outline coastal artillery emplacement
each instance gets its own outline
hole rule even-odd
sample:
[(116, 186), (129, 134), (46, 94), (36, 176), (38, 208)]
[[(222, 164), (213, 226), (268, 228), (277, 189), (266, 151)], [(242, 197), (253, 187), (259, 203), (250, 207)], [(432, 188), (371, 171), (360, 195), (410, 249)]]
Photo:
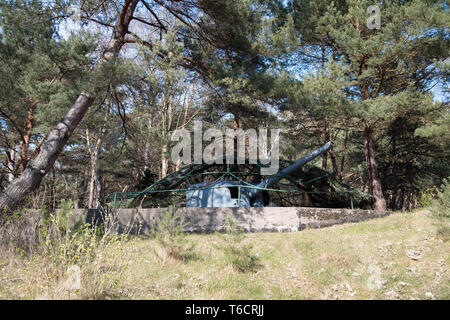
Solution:
[(116, 192), (109, 196), (112, 207), (139, 208), (165, 207), (169, 206), (184, 207), (293, 207), (354, 208), (369, 209), (375, 201), (373, 197), (338, 180), (333, 174), (307, 164), (318, 156), (331, 148), (333, 143), (329, 142), (295, 162), (280, 159), (280, 166), (285, 167), (273, 175), (265, 176), (261, 174), (260, 169), (266, 166), (258, 161), (254, 164), (247, 163), (243, 164), (195, 164), (186, 166), (151, 184), (140, 191), (132, 192)]
[(196, 184), (189, 187), (186, 193), (186, 206), (191, 207), (259, 207), (267, 206), (269, 203), (267, 196), (265, 198), (263, 191), (270, 189), (275, 184), (284, 178), (294, 177), (296, 173), (300, 171), (302, 166), (330, 148), (331, 142), (328, 143), (273, 175), (259, 183), (255, 186), (250, 184), (245, 183), (241, 186), (241, 181), (223, 180), (207, 185), (211, 188), (204, 188), (206, 184)]

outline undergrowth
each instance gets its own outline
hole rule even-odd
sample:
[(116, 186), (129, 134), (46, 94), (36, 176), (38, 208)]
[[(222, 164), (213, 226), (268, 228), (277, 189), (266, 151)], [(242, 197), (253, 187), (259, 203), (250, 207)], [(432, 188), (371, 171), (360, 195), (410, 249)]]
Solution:
[(435, 218), (437, 219), (439, 226), (437, 230), (437, 236), (445, 241), (450, 241), (450, 177), (444, 180), (443, 185), (438, 189), (436, 197), (433, 201), (429, 207)]
[[(31, 297), (37, 298), (68, 299), (66, 298), (100, 299), (114, 296), (127, 265), (126, 256), (126, 248), (129, 241), (126, 234), (117, 235), (112, 230), (114, 215), (110, 213), (104, 217), (102, 224), (96, 225), (84, 223), (75, 215), (74, 202), (70, 201), (62, 201), (60, 210), (51, 213), (45, 212), (41, 220), (35, 227), (34, 241), (24, 247), (22, 242), (16, 242), (11, 238), (7, 246), (2, 246), (2, 255), (19, 258), (8, 262), (11, 268), (14, 264), (20, 265), (25, 274), (19, 276), (29, 279), (25, 289)], [(20, 224), (21, 215), (17, 215), (15, 222)]]
[(227, 214), (225, 221), (225, 228), (226, 236), (225, 238), (226, 244), (224, 248), (225, 256), (227, 260), (233, 267), (236, 270), (243, 273), (258, 271), (261, 267), (259, 257), (253, 253), (253, 245), (242, 243), (245, 239), (245, 234), (231, 214)]
[(156, 220), (156, 222), (151, 232), (152, 237), (161, 245), (167, 255), (171, 258), (182, 261), (186, 261), (198, 258), (198, 256), (194, 250), (194, 245), (187, 240), (187, 235), (184, 229), (187, 225), (184, 216), (179, 214), (179, 211), (170, 206), (166, 209), (161, 211), (161, 215)]

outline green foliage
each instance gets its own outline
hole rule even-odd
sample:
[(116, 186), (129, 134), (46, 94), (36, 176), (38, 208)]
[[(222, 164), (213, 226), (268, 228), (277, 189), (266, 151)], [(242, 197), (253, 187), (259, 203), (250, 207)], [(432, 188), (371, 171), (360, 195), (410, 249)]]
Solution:
[(54, 265), (58, 267), (62, 265), (81, 264), (92, 262), (98, 252), (98, 247), (106, 246), (120, 240), (124, 236), (111, 236), (105, 233), (102, 236), (98, 231), (101, 226), (92, 226), (88, 223), (83, 224), (75, 214), (74, 205), (74, 201), (61, 201), (61, 209), (51, 213), (49, 215), (40, 226), (38, 231), (39, 235), (38, 248), (46, 253)]
[[(13, 240), (7, 249), (3, 245), (0, 249), (4, 252), (8, 249), (14, 252), (30, 265), (28, 273), (39, 272), (43, 287), (51, 283), (56, 282), (60, 284), (52, 298), (63, 298), (75, 296), (84, 299), (100, 299), (113, 295), (116, 288), (120, 285), (122, 276), (126, 270), (128, 261), (124, 258), (126, 254), (126, 246), (134, 241), (128, 239), (126, 234), (113, 234), (107, 229), (109, 225), (101, 226), (94, 226), (82, 222), (81, 217), (77, 216), (74, 207), (74, 202), (62, 200), (61, 209), (54, 212), (45, 212), (41, 220), (37, 221), (37, 225), (32, 224), (36, 237), (27, 249), (20, 243)], [(75, 289), (65, 286), (67, 279), (71, 277), (71, 270), (75, 269), (79, 270), (80, 287)], [(13, 216), (10, 220), (24, 229), (24, 220), (27, 216), (25, 212)], [(31, 294), (37, 295), (38, 291)], [(100, 228), (104, 232), (99, 232)], [(34, 217), (38, 216), (35, 212)]]
[(187, 225), (184, 216), (179, 214), (180, 211), (171, 206), (166, 209), (161, 211), (161, 215), (156, 220), (153, 228), (151, 234), (166, 251), (169, 256), (176, 259), (186, 261), (196, 257), (193, 246), (187, 241), (186, 233), (184, 229)]
[(250, 244), (241, 243), (245, 240), (245, 235), (241, 228), (238, 226), (237, 221), (233, 217), (231, 213), (226, 216), (224, 228), (226, 235), (225, 239), (226, 243), (224, 249), (225, 255), (227, 262), (231, 264), (237, 271), (244, 273), (256, 272), (261, 269), (260, 258), (253, 251), (253, 246)]
[(439, 145), (444, 149), (448, 151), (450, 144), (450, 120), (448, 104), (447, 105), (443, 103), (432, 115), (433, 117), (431, 118), (432, 122), (428, 124), (422, 126), (416, 129), (415, 134), (422, 137), (429, 138), (434, 144)]
[(224, 229), (225, 233), (231, 237), (232, 242), (236, 243), (240, 243), (245, 237), (245, 233), (239, 226), (237, 221), (230, 212), (229, 212), (225, 218)]
[[(284, 106), (286, 122), (292, 127), (292, 142), (294, 150), (300, 146), (309, 148), (331, 138), (335, 143), (333, 149), (327, 155), (323, 168), (331, 163), (335, 176), (352, 175), (351, 184), (356, 184), (359, 178), (361, 190), (369, 184), (373, 175), (379, 175), (385, 198), (392, 209), (402, 209), (413, 206), (421, 191), (430, 188), (449, 174), (448, 155), (448, 105), (434, 101), (428, 91), (435, 82), (445, 78), (449, 65), (444, 62), (448, 56), (447, 22), (449, 15), (442, 2), (426, 1), (388, 2), (379, 3), (381, 22), (380, 29), (369, 29), (366, 25), (369, 15), (365, 10), (374, 3), (370, 1), (321, 1), (293, 0), (274, 10), (281, 24), (297, 35), (289, 45), (292, 49), (287, 56), (298, 64), (292, 66), (293, 74), (301, 75), (301, 84), (291, 95), (292, 99)], [(363, 148), (370, 138), (374, 141), (374, 153), (372, 161), (377, 164), (377, 172), (371, 172)], [(371, 129), (366, 137), (359, 133), (362, 127)], [(307, 123), (302, 131), (298, 130), (297, 123)], [(339, 168), (340, 159), (345, 165)]]
[(434, 186), (423, 191), (421, 189), (420, 193), (419, 198), (418, 200), (421, 207), (426, 207), (430, 206), (433, 202), (436, 195), (436, 189)]
[(440, 190), (438, 190), (436, 198), (431, 205), (431, 211), (438, 217), (446, 218), (450, 218), (450, 178), (446, 178), (444, 182), (440, 188)]
[[(103, 259), (98, 261), (97, 268), (82, 269), (82, 286), (80, 294), (72, 293), (69, 298), (66, 291), (61, 291), (61, 278), (48, 279), (46, 271), (49, 264), (36, 255), (31, 259), (5, 255), (0, 258), (0, 274), (2, 281), (0, 299), (89, 299), (96, 298), (119, 299), (203, 299), (207, 297), (213, 299), (401, 299), (430, 299), (428, 291), (437, 299), (448, 299), (450, 295), (446, 267), (450, 241), (439, 241), (443, 235), (442, 230), (436, 238), (438, 226), (433, 218), (422, 209), (409, 214), (394, 213), (384, 218), (302, 232), (262, 233), (247, 237), (246, 241), (252, 244), (266, 267), (256, 274), (238, 272), (224, 262), (222, 245), (223, 234), (191, 234), (188, 239), (197, 245), (198, 253), (206, 259), (181, 263), (176, 260), (162, 261), (149, 246), (155, 248), (155, 241), (151, 239), (140, 239), (118, 252), (106, 250)], [(423, 253), (417, 262), (406, 256), (406, 249)], [(383, 286), (374, 291), (371, 285), (374, 274)], [(102, 283), (97, 280), (103, 273), (112, 280)], [(362, 254), (366, 260), (372, 262), (365, 265), (361, 263)], [(423, 245), (425, 236), (433, 245)], [(115, 280), (117, 285), (105, 286)], [(86, 293), (86, 284), (92, 288)], [(5, 280), (21, 278), (15, 282)]]
[(227, 259), (235, 269), (239, 271), (244, 273), (251, 272), (257, 272), (261, 267), (258, 256), (255, 255), (253, 251), (253, 246), (249, 244), (238, 246), (229, 245), (225, 250), (226, 255)]
[(65, 11), (57, 5), (47, 5), (43, 1), (17, 0), (17, 1), (0, 1), (0, 94), (2, 98), (0, 105), (0, 119), (2, 123), (2, 131), (9, 132), (0, 136), (0, 160), (5, 163), (9, 161), (8, 173), (13, 177), (18, 175), (37, 151), (34, 147), (38, 145), (45, 135), (62, 117), (75, 100), (81, 91), (90, 87), (88, 80), (91, 67), (96, 63), (92, 53), (95, 49), (94, 37), (75, 34), (63, 40), (58, 33), (58, 19)]
[(437, 221), (437, 229), (436, 233), (437, 237), (441, 239), (445, 242), (450, 241), (450, 178), (446, 178), (448, 179), (444, 179), (444, 183), (438, 188), (435, 196), (431, 203), (428, 207), (430, 209)]
[[(369, 174), (364, 148), (363, 126), (370, 127), (379, 178), (389, 207), (395, 211), (429, 204), (429, 191), (449, 174), (449, 142), (448, 103), (436, 101), (428, 91), (435, 83), (444, 84), (444, 95), (437, 100), (448, 99), (444, 81), (448, 78), (448, 12), (441, 1), (380, 2), (381, 29), (369, 29), (366, 25), (370, 1), (291, 0), (285, 1), (227, 0), (209, 1), (150, 3), (155, 16), (140, 4), (135, 16), (153, 25), (136, 20), (118, 59), (99, 64), (99, 58), (110, 31), (106, 25), (114, 25), (123, 1), (54, 1), (18, 0), (0, 2), (0, 79), (1, 110), (0, 160), (4, 165), (2, 187), (19, 174), (18, 150), (29, 137), (29, 147), (21, 157), (26, 162), (36, 156), (35, 147), (72, 104), (80, 92), (94, 88), (104, 88), (70, 139), (51, 175), (44, 178), (39, 194), (28, 196), (27, 206), (39, 208), (44, 204), (52, 210), (58, 207), (61, 198), (76, 199), (78, 207), (86, 207), (90, 186), (95, 184), (94, 203), (104, 204), (104, 196), (116, 191), (139, 191), (179, 167), (169, 159), (172, 146), (171, 133), (180, 127), (190, 130), (194, 120), (203, 120), (206, 127), (233, 127), (233, 120), (242, 128), (282, 128), (281, 158), (293, 160), (323, 144), (325, 140), (333, 140), (334, 148), (311, 163), (327, 171), (354, 188), (367, 192), (373, 172)], [(82, 5), (82, 30), (68, 34), (60, 31), (69, 5)], [(166, 193), (155, 196), (156, 200), (128, 201), (130, 206), (163, 206), (182, 203), (184, 195)], [(87, 32), (92, 25), (103, 29), (98, 33)], [(150, 171), (154, 178), (144, 177)]]

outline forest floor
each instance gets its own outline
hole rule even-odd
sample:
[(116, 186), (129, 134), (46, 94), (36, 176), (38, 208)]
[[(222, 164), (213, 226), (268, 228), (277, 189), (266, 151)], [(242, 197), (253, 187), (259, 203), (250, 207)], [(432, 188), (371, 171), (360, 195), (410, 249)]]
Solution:
[(48, 272), (46, 258), (39, 254), (21, 256), (17, 253), (4, 253), (0, 267), (0, 299), (84, 299), (88, 298), (125, 299), (450, 299), (450, 278), (448, 269), (450, 260), (450, 221), (435, 218), (426, 209), (409, 213), (395, 213), (386, 217), (358, 223), (352, 223), (320, 229), (311, 229), (290, 233), (264, 233), (246, 234), (242, 240), (233, 244), (241, 251), (229, 251), (231, 234), (194, 234), (185, 236), (186, 247), (176, 256), (154, 239), (146, 238), (127, 240), (115, 254), (105, 254), (103, 259), (87, 267), (81, 266), (81, 289), (72, 292), (68, 290), (66, 277)]

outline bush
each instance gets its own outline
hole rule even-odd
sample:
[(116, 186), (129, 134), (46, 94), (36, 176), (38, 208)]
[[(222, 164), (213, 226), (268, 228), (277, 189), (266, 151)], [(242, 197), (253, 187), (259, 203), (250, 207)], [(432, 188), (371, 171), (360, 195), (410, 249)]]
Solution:
[(419, 195), (417, 198), (418, 205), (423, 208), (424, 207), (429, 207), (433, 202), (433, 201), (436, 197), (436, 187), (431, 187), (425, 190), (420, 190)]
[(24, 252), (29, 252), (39, 243), (39, 230), (44, 218), (47, 214), (44, 207), (42, 210), (38, 211), (25, 209), (16, 211), (13, 215), (7, 217), (4, 222), (0, 227), (0, 246), (3, 251), (14, 250), (21, 250)]
[(186, 261), (196, 257), (193, 245), (188, 243), (185, 231), (184, 230), (187, 224), (183, 215), (179, 215), (179, 210), (175, 210), (173, 207), (169, 206), (166, 210), (162, 210), (161, 213), (152, 229), (151, 234), (164, 249), (169, 256), (178, 260)]
[(450, 177), (446, 179), (444, 179), (443, 185), (438, 189), (436, 198), (432, 203), (430, 208), (434, 215), (438, 217), (449, 218), (450, 216)]
[[(114, 291), (118, 286), (128, 263), (126, 259), (126, 248), (129, 241), (126, 234), (114, 235), (104, 226), (93, 226), (89, 224), (77, 223), (74, 207), (74, 202), (68, 201), (62, 201), (60, 210), (44, 214), (36, 229), (36, 239), (25, 255), (15, 255), (26, 271), (28, 279), (35, 279), (29, 282), (27, 290), (32, 298), (43, 297), (52, 299), (77, 297), (85, 299), (89, 298), (98, 299), (114, 296)], [(79, 287), (68, 284), (73, 282), (73, 270), (79, 270), (75, 283), (79, 283)], [(13, 247), (13, 251), (24, 251), (19, 247)]]
[(255, 272), (261, 268), (258, 256), (252, 252), (253, 248), (252, 244), (241, 244), (245, 238), (245, 233), (238, 226), (237, 222), (230, 213), (226, 216), (224, 228), (226, 233), (226, 245), (224, 249), (225, 253), (226, 260), (232, 265), (235, 270), (245, 273), (250, 272)]

